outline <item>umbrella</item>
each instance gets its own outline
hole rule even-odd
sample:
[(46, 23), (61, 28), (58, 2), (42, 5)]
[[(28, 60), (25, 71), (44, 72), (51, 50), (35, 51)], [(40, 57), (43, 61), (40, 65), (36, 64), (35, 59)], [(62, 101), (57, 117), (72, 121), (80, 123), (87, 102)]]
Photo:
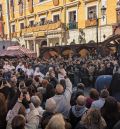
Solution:
[(107, 88), (108, 89), (110, 85), (112, 79), (112, 75), (100, 75), (102, 76), (98, 76), (98, 78), (97, 78), (95, 83), (95, 87), (98, 91), (102, 91), (100, 90)]

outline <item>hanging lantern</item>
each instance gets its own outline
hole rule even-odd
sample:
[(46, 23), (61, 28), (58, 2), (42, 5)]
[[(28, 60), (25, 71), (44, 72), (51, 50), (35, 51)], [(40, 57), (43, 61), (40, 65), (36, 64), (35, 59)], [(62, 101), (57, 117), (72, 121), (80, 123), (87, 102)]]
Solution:
[(53, 0), (53, 4), (54, 6), (58, 6), (59, 4), (59, 0)]

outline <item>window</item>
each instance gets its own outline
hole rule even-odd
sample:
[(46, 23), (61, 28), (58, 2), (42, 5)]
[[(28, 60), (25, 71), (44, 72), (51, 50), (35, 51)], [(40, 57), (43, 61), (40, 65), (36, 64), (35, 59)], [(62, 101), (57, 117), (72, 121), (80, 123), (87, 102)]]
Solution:
[(73, 11), (69, 12), (69, 23), (74, 22), (76, 22), (76, 11)]
[(31, 27), (34, 26), (34, 21), (32, 20), (28, 22), (30, 23), (29, 24)]
[(46, 24), (45, 23), (46, 18), (42, 18), (40, 19), (41, 25), (42, 25)]
[(14, 31), (15, 33), (15, 24), (14, 26), (13, 24), (11, 29), (13, 30), (11, 30), (13, 34)]
[(87, 8), (88, 19), (96, 19), (97, 11), (96, 10), (96, 6), (92, 6)]
[(47, 1), (45, 0), (38, 0), (41, 2)]
[(24, 29), (24, 23), (20, 23), (20, 29)]
[(69, 13), (68, 17), (69, 15), (68, 19), (69, 17), (68, 21), (69, 19), (68, 24), (68, 29), (77, 29), (78, 28), (77, 17), (76, 11), (73, 11), (69, 12)]
[(56, 22), (60, 20), (59, 15), (59, 14), (53, 16), (53, 21)]

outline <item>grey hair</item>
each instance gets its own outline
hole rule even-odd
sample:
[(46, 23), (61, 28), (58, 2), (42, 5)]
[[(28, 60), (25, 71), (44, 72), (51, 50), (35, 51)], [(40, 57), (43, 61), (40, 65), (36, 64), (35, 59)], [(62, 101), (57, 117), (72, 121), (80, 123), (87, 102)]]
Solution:
[(40, 98), (37, 96), (32, 96), (31, 99), (31, 101), (35, 107), (36, 108), (40, 106), (41, 102)]
[(50, 112), (53, 112), (54, 114), (56, 107), (56, 103), (54, 99), (50, 98), (46, 101), (45, 108), (46, 110)]

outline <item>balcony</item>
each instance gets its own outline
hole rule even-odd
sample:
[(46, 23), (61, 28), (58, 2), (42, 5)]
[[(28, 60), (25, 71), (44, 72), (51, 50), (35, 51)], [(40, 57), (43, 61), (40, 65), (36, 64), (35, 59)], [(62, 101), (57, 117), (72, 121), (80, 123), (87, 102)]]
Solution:
[(11, 32), (11, 38), (16, 38), (17, 36), (17, 32), (13, 32), (12, 34)]
[(97, 23), (96, 19), (89, 19), (85, 21), (85, 26), (87, 27), (96, 26), (97, 24)]
[(78, 29), (78, 22), (72, 22), (68, 23), (67, 27), (68, 27), (69, 30), (76, 29)]
[(37, 32), (41, 31), (45, 31), (54, 30), (62, 27), (62, 25), (60, 21), (59, 21), (55, 23), (50, 22), (52, 23), (47, 23), (43, 25), (38, 25), (31, 27), (27, 27), (29, 28), (22, 29), (22, 34), (25, 33), (23, 34), (28, 33)]

